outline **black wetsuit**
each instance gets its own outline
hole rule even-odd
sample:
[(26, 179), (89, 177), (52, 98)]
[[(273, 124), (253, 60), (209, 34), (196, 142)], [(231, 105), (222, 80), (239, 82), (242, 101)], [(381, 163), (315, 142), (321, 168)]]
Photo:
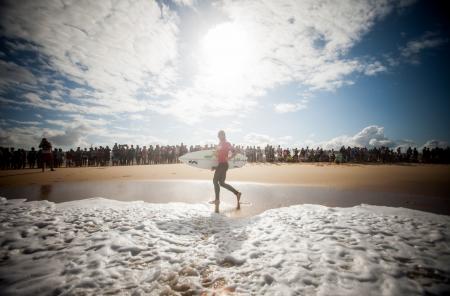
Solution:
[(215, 200), (217, 201), (219, 200), (220, 186), (221, 186), (229, 190), (235, 194), (239, 193), (238, 192), (237, 190), (230, 185), (226, 183), (225, 184), (226, 177), (226, 173), (228, 169), (228, 162), (224, 162), (226, 163), (219, 163), (215, 171), (213, 181), (215, 192)]

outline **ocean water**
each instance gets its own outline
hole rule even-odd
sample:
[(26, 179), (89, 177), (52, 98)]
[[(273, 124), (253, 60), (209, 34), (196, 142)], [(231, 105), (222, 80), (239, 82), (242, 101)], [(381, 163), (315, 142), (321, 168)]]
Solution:
[[(341, 190), (325, 187), (312, 187), (292, 185), (269, 184), (245, 182), (228, 182), (242, 193), (242, 204), (240, 210), (236, 210), (236, 198), (228, 190), (221, 188), (221, 211), (230, 217), (247, 217), (261, 213), (269, 209), (304, 204), (315, 204), (333, 207), (348, 207), (365, 204), (408, 208), (441, 214), (450, 215), (450, 209), (447, 197), (431, 196), (424, 196), (408, 194), (354, 190)], [(97, 197), (101, 197), (121, 201), (143, 201), (153, 203), (159, 203), (180, 202), (193, 204), (198, 203), (206, 203), (214, 198), (214, 189), (211, 181), (184, 180), (158, 180), (154, 181), (141, 180), (137, 181), (106, 181), (84, 182), (63, 182), (50, 185), (35, 185), (16, 187), (0, 187), (0, 195), (9, 198), (25, 198), (29, 200), (46, 200), (57, 203)]]

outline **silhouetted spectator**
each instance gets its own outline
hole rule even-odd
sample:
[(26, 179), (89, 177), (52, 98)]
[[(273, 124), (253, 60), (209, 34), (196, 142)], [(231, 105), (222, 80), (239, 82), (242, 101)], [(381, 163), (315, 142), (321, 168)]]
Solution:
[(45, 168), (48, 163), (50, 163), (51, 172), (52, 171), (54, 171), (54, 167), (52, 150), (52, 146), (50, 142), (45, 138), (43, 138), (39, 146), (42, 150), (42, 172), (44, 172)]

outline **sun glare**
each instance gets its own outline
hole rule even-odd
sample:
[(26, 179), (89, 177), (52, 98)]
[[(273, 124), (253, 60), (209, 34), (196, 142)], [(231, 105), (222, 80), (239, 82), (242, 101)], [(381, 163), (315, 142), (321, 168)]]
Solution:
[(221, 79), (226, 81), (240, 79), (248, 71), (252, 61), (253, 44), (249, 35), (244, 28), (234, 23), (225, 23), (216, 26), (208, 31), (202, 41), (202, 51), (203, 57), (202, 64), (207, 75), (212, 75), (216, 79)]

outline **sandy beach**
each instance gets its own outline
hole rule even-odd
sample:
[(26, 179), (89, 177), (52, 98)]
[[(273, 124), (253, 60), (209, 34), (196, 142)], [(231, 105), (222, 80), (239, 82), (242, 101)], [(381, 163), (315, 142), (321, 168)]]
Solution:
[[(227, 174), (227, 181), (253, 182), (273, 184), (288, 184), (306, 186), (316, 186), (333, 188), (383, 192), (390, 192), (433, 196), (450, 197), (450, 165), (335, 165), (313, 164), (248, 164), (241, 169), (229, 170)], [(37, 169), (13, 170), (0, 172), (0, 187), (35, 185), (50, 185), (65, 182), (125, 181), (148, 180), (212, 180), (213, 171), (198, 169), (182, 164), (166, 165), (128, 166), (76, 168), (60, 168), (53, 172), (49, 171), (43, 173)]]

